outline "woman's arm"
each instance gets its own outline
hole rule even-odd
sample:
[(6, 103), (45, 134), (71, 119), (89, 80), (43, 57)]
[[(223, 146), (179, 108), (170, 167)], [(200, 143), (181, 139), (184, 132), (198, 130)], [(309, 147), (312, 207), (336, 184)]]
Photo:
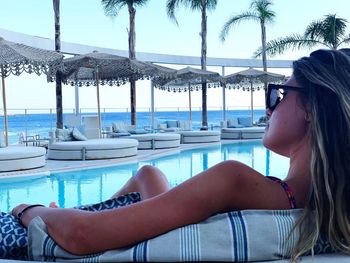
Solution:
[(283, 209), (288, 208), (288, 202), (283, 191), (276, 183), (271, 182), (256, 171), (241, 163), (233, 161), (226, 161), (214, 166), (165, 193), (138, 203), (112, 210), (97, 212), (88, 212), (71, 209), (54, 209), (37, 207), (27, 210), (23, 218), (23, 222), (26, 226), (35, 216), (40, 216), (47, 225), (49, 233), (58, 244), (68, 251), (75, 254), (85, 254), (94, 253), (110, 249), (124, 247), (159, 235), (176, 228), (203, 220), (213, 214), (236, 209), (258, 208), (266, 208)]

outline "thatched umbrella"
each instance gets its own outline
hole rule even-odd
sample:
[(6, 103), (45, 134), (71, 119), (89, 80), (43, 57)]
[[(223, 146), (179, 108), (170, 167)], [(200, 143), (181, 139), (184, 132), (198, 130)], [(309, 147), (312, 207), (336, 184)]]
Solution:
[(250, 68), (245, 70), (235, 73), (223, 77), (226, 88), (243, 88), (243, 90), (251, 91), (251, 120), (253, 125), (253, 119), (254, 115), (253, 110), (253, 91), (263, 89), (264, 83), (271, 82), (280, 82), (285, 79), (285, 75), (279, 74), (257, 70), (253, 68)]
[(62, 65), (63, 55), (56, 52), (32, 47), (4, 40), (4, 39), (0, 37), (0, 73), (2, 80), (2, 86), (3, 88), (2, 93), (3, 99), (4, 119), (5, 123), (6, 145), (8, 145), (8, 123), (7, 114), (6, 101), (5, 78), (12, 74), (15, 75), (19, 75), (24, 72), (31, 73), (36, 73), (38, 76), (42, 73), (49, 75), (54, 74)]
[(205, 70), (198, 69), (190, 67), (186, 67), (177, 71), (175, 79), (168, 81), (160, 81), (155, 84), (158, 89), (176, 92), (182, 92), (180, 91), (188, 92), (189, 96), (189, 117), (190, 121), (192, 120), (191, 97), (191, 93), (192, 91), (201, 89), (201, 83), (206, 82), (209, 87), (216, 87), (220, 86), (220, 82), (223, 80), (219, 73)]
[(99, 92), (99, 85), (116, 85), (118, 86), (126, 83), (127, 81), (143, 79), (149, 79), (162, 80), (174, 77), (175, 70), (150, 63), (137, 60), (132, 60), (128, 58), (110, 54), (95, 52), (86, 54), (78, 55), (74, 57), (65, 59), (64, 62), (65, 71), (63, 74), (63, 81), (66, 82), (75, 83), (79, 86), (83, 86), (96, 85), (97, 89), (97, 101), (98, 115), (99, 129), (101, 132), (101, 118)]

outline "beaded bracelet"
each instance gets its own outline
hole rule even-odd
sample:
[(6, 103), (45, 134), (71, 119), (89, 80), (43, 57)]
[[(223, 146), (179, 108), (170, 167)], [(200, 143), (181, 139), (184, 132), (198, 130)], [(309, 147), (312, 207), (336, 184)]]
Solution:
[(24, 226), (22, 222), (22, 218), (25, 212), (30, 209), (36, 207), (44, 207), (44, 205), (38, 204), (33, 204), (35, 205), (30, 205), (26, 207), (20, 212), (16, 215), (16, 217), (19, 221), (19, 223), (23, 226)]

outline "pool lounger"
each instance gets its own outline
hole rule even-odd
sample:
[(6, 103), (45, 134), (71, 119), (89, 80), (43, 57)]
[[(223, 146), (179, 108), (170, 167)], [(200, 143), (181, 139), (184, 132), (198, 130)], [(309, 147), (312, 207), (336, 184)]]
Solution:
[(182, 144), (193, 143), (205, 143), (216, 142), (220, 142), (220, 131), (183, 131), (178, 133), (182, 134), (181, 135), (181, 142)]
[(46, 149), (42, 147), (32, 147), (12, 146), (0, 148), (0, 172), (16, 171), (29, 169), (38, 168), (46, 165), (46, 161), (45, 157), (46, 153)]
[(265, 127), (248, 127), (244, 128), (222, 128), (221, 131), (221, 139), (259, 139), (263, 138), (265, 131)]
[(90, 139), (92, 140), (80, 141), (65, 141), (55, 142), (50, 144), (48, 150), (48, 159), (63, 160), (86, 160), (103, 159), (118, 158), (134, 156), (137, 154), (138, 141), (134, 139)]
[(176, 133), (151, 133), (147, 134), (138, 134), (132, 135), (129, 137), (135, 139), (139, 141), (138, 149), (158, 149), (175, 148), (180, 146), (180, 135)]

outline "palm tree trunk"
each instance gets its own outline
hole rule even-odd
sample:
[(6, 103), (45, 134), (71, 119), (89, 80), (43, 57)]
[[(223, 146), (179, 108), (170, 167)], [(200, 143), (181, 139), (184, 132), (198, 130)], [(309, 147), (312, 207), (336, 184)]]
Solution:
[[(56, 127), (61, 129), (62, 127), (63, 129), (63, 116), (62, 95), (62, 87), (61, 76), (60, 72), (56, 72), (56, 114), (57, 118)], [(55, 50), (59, 53), (61, 49), (60, 32), (60, 0), (53, 0), (53, 4), (55, 20)]]
[[(207, 56), (207, 19), (206, 12), (207, 4), (207, 0), (202, 0), (202, 6), (201, 33), (201, 40), (202, 38), (201, 47), (201, 68), (202, 70), (206, 70), (207, 61), (206, 63)], [(208, 126), (207, 115), (207, 89), (206, 82), (203, 82), (202, 85), (202, 127), (206, 127)]]
[[(135, 45), (136, 38), (135, 29), (135, 21), (136, 9), (131, 5), (133, 4), (128, 4), (129, 18), (129, 34), (128, 38), (129, 50), (129, 57), (130, 59), (134, 59), (136, 58)], [(136, 125), (136, 81), (131, 79), (130, 84), (130, 98), (131, 118), (131, 125)]]

